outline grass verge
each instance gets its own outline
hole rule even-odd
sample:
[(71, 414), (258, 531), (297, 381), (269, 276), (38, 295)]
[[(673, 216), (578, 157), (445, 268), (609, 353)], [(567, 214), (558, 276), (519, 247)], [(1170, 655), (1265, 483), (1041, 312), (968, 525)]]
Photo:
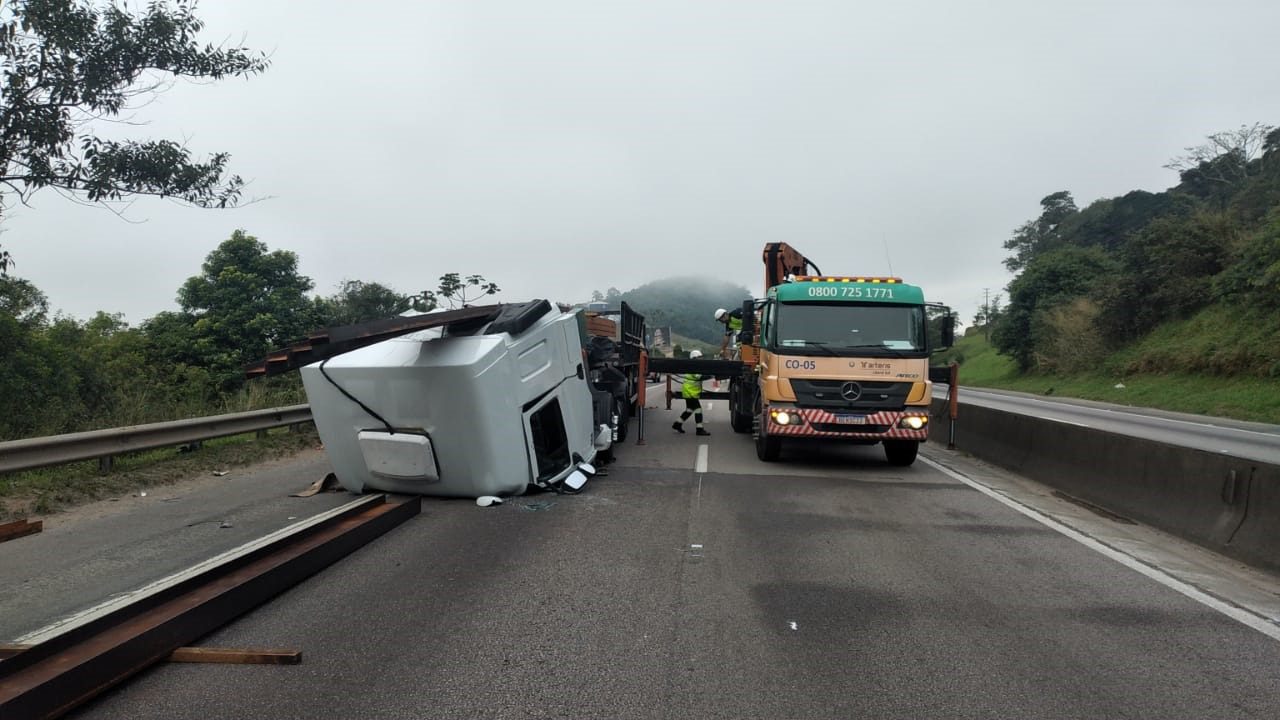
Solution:
[(234, 467), (242, 467), (272, 459), (289, 456), (320, 444), (314, 427), (307, 424), (301, 432), (291, 432), (286, 428), (273, 429), (262, 439), (251, 433), (204, 441), (198, 449), (185, 452), (172, 448), (115, 456), (111, 473), (99, 474), (97, 461), (87, 461), (0, 476), (0, 521), (51, 514), (70, 507), (102, 499), (126, 494)]
[(997, 353), (981, 335), (976, 334), (961, 339), (947, 357), (959, 360), (961, 385), (966, 385), (1107, 402), (1126, 405), (1276, 424), (1280, 424), (1280, 385), (1275, 378), (1248, 375), (1226, 376), (1188, 372), (1140, 373), (1099, 372), (1068, 375), (1030, 373), (1019, 376), (1013, 361)]

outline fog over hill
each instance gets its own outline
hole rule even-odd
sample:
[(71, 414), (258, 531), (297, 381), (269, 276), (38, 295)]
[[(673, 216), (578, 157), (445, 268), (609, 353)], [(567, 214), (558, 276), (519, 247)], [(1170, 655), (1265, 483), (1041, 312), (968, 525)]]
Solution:
[(603, 298), (614, 306), (620, 299), (645, 316), (648, 327), (670, 326), (675, 333), (718, 345), (724, 327), (714, 320), (713, 313), (718, 308), (732, 309), (753, 296), (747, 288), (736, 284), (690, 276), (664, 278), (650, 282), (628, 291), (619, 293), (612, 289)]

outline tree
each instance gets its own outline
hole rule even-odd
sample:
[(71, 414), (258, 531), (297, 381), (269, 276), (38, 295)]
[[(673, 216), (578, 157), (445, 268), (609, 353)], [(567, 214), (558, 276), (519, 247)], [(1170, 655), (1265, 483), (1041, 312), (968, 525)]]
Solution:
[(1059, 191), (1041, 199), (1042, 213), (1038, 218), (1028, 221), (1015, 230), (1011, 238), (1004, 243), (1004, 248), (1013, 251), (1013, 255), (1003, 262), (1011, 272), (1020, 272), (1038, 254), (1054, 249), (1057, 245), (1059, 226), (1078, 211), (1070, 192), (1066, 191)]
[(1260, 123), (1242, 125), (1235, 129), (1210, 134), (1204, 144), (1184, 148), (1185, 154), (1171, 159), (1164, 167), (1176, 171), (1184, 183), (1200, 183), (1234, 185), (1261, 170), (1252, 162), (1260, 157), (1274, 139), (1272, 135), (1277, 128)]
[(14, 319), (19, 324), (28, 329), (43, 326), (48, 315), (48, 301), (44, 293), (27, 280), (10, 276), (0, 277), (0, 315), (6, 315)]
[[(52, 187), (92, 203), (143, 195), (175, 198), (199, 207), (223, 207), (237, 203), (244, 182), (237, 176), (226, 177), (227, 153), (217, 153), (202, 161), (194, 159), (184, 145), (170, 140), (108, 140), (93, 134), (92, 123), (136, 110), (176, 78), (210, 80), (261, 73), (269, 64), (265, 56), (241, 47), (201, 46), (196, 39), (204, 23), (194, 16), (195, 0), (148, 3), (145, 10), (131, 11), (126, 4), (88, 0), (13, 0), (0, 6), (0, 187), (23, 203), (40, 188)], [(0, 250), (0, 275), (13, 264), (8, 252)]]
[(397, 316), (412, 308), (414, 299), (375, 282), (368, 283), (356, 280), (346, 280), (341, 283), (338, 293), (319, 301), (322, 324), (330, 326), (350, 325), (366, 321)]
[(0, 441), (64, 431), (61, 426), (66, 399), (75, 397), (74, 382), (64, 366), (58, 362), (62, 357), (50, 351), (46, 334), (48, 303), (43, 293), (27, 280), (10, 277), (0, 277)]
[(1244, 243), (1235, 262), (1216, 278), (1214, 283), (1216, 294), (1231, 303), (1249, 303), (1270, 309), (1280, 308), (1280, 207), (1276, 207), (1271, 213), (1266, 224)]
[(444, 274), (440, 277), (438, 286), (436, 291), (425, 290), (412, 298), (413, 309), (422, 312), (428, 312), (441, 306), (441, 301), (447, 302), (450, 309), (467, 306), (481, 297), (498, 293), (500, 289), (496, 283), (489, 282), (482, 276), (477, 274), (461, 277), (458, 272)]
[(267, 352), (305, 334), (320, 324), (314, 304), (305, 294), (315, 286), (310, 278), (297, 274), (298, 257), (292, 252), (279, 250), (270, 252), (265, 244), (241, 230), (237, 231), (208, 255), (200, 275), (189, 278), (179, 290), (177, 299), (183, 311), (192, 321), (194, 359), (212, 372), (223, 391), (239, 387), (243, 381), (242, 366), (247, 363), (264, 357)]
[(1008, 302), (1002, 318), (992, 333), (992, 341), (999, 352), (1013, 358), (1021, 370), (1027, 370), (1036, 364), (1037, 348), (1042, 347), (1051, 328), (1045, 326), (1046, 316), (1054, 307), (1068, 303), (1078, 297), (1087, 296), (1097, 288), (1104, 287), (1115, 277), (1117, 263), (1098, 248), (1065, 247), (1036, 257), (1008, 287)]
[(1119, 197), (1097, 200), (1079, 212), (1072, 215), (1058, 226), (1057, 231), (1064, 244), (1083, 246), (1097, 246), (1109, 251), (1119, 250), (1132, 236), (1158, 217), (1173, 216), (1187, 217), (1194, 213), (1198, 204), (1194, 198), (1183, 194), (1166, 192), (1155, 193), (1136, 190)]
[(1202, 213), (1190, 218), (1166, 217), (1155, 220), (1133, 236), (1120, 253), (1122, 280), (1105, 292), (1100, 323), (1112, 340), (1123, 341), (1138, 338), (1165, 320), (1187, 317), (1197, 310), (1214, 301), (1213, 279), (1226, 265), (1237, 231), (1225, 214)]

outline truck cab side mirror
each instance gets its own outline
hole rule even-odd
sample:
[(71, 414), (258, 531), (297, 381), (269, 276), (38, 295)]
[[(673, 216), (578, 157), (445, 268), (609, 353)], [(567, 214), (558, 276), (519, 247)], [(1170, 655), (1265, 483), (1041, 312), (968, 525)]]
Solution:
[(956, 315), (948, 314), (942, 318), (941, 333), (941, 349), (946, 349), (954, 346), (955, 334), (955, 325)]
[[(953, 347), (955, 340), (955, 334), (956, 316), (949, 307), (938, 303), (927, 303), (930, 347), (930, 352), (937, 352)], [(938, 341), (937, 346), (933, 347), (933, 341), (936, 337)], [(935, 327), (938, 334), (934, 335)]]
[(738, 338), (739, 343), (746, 344), (750, 344), (753, 340), (756, 330), (755, 300), (744, 300), (742, 306), (742, 329), (739, 333)]

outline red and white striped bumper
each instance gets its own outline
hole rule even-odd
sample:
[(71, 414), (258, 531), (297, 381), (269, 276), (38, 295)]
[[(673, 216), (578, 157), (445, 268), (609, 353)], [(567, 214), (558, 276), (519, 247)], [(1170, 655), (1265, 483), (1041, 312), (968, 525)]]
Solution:
[(930, 430), (927, 424), (918, 430), (898, 426), (899, 421), (905, 416), (916, 416), (928, 418), (928, 410), (882, 411), (868, 414), (852, 413), (833, 413), (825, 410), (788, 407), (778, 407), (792, 417), (798, 415), (805, 421), (801, 423), (793, 422), (783, 425), (774, 421), (767, 409), (765, 415), (769, 418), (768, 435), (795, 437), (822, 437), (877, 440), (882, 439), (901, 439), (926, 441)]

